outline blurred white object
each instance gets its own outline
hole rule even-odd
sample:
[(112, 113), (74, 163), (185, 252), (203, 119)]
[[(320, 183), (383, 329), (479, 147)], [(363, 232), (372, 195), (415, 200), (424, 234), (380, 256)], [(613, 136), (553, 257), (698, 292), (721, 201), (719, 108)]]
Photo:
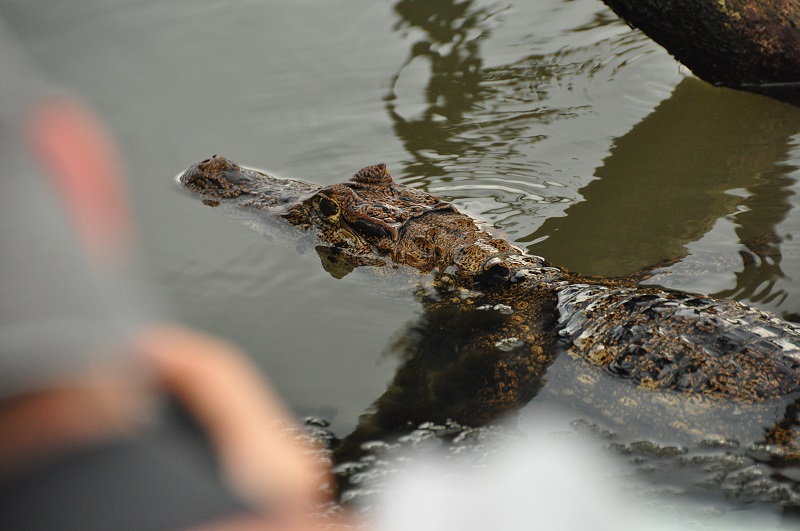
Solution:
[(507, 441), (498, 447), (490, 446), (462, 459), (440, 453), (428, 454), (421, 459), (410, 456), (397, 460), (399, 471), (383, 479), (377, 502), (367, 513), (379, 531), (424, 531), (533, 530), (664, 530), (709, 529), (732, 530), (779, 528), (781, 520), (779, 514), (758, 510), (721, 509), (676, 496), (666, 496), (638, 480), (629, 467), (596, 439), (587, 439), (574, 432), (566, 432), (545, 421), (533, 428), (527, 425), (528, 436), (515, 441)]

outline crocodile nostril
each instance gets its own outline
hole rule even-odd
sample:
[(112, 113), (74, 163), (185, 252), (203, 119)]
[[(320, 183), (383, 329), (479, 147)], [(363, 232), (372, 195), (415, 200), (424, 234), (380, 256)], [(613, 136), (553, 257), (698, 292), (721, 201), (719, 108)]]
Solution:
[(179, 177), (179, 181), (188, 189), (196, 193), (218, 197), (235, 197), (248, 192), (248, 188), (252, 178), (246, 174), (238, 164), (225, 158), (214, 155), (193, 165)]
[(511, 270), (504, 264), (502, 260), (498, 258), (493, 258), (484, 267), (483, 272), (479, 274), (476, 279), (478, 283), (488, 287), (498, 286), (507, 282), (511, 277)]
[(229, 183), (239, 185), (243, 185), (248, 183), (252, 181), (252, 178), (248, 176), (241, 172), (239, 168), (226, 169), (221, 172), (225, 180)]

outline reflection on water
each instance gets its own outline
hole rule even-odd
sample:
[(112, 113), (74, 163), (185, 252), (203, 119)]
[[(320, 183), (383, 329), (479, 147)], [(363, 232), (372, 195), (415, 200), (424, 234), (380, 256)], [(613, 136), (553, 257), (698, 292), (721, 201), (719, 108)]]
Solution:
[[(465, 116), (491, 95), (491, 89), (482, 84), (482, 60), (479, 53), (479, 42), (488, 33), (492, 13), (484, 8), (476, 7), (472, 1), (458, 2), (451, 0), (434, 1), (418, 0), (402, 0), (393, 6), (400, 18), (397, 29), (406, 32), (410, 29), (421, 30), (422, 37), (412, 44), (409, 56), (392, 81), (392, 90), (386, 98), (388, 111), (393, 122), (396, 135), (403, 140), (404, 147), (415, 159), (406, 164), (406, 171), (416, 175), (441, 176), (443, 172), (437, 161), (465, 155), (464, 144), (454, 137), (453, 128), (464, 124)], [(404, 73), (420, 65), (429, 72), (414, 72), (414, 82), (419, 85), (418, 78), (427, 76), (427, 85), (414, 87), (423, 94), (411, 94), (421, 102), (416, 107), (398, 99), (397, 91), (405, 80)]]
[[(518, 51), (510, 63), (486, 64), (481, 51), (498, 35), (494, 28), (505, 22), (505, 17), (517, 16), (511, 7), (485, 6), (477, 2), (454, 2), (450, 0), (419, 1), (407, 0), (395, 5), (402, 18), (397, 26), (411, 46), (409, 56), (393, 79), (386, 105), (396, 133), (413, 159), (405, 162), (410, 184), (450, 183), (449, 198), (473, 197), (465, 183), (483, 182), (484, 176), (509, 177), (525, 196), (527, 186), (536, 185), (543, 189), (541, 203), (563, 201), (557, 180), (544, 178), (556, 161), (539, 161), (531, 155), (537, 143), (554, 135), (553, 123), (591, 115), (593, 109), (586, 97), (603, 89), (593, 89), (622, 75), (622, 66), (650, 52), (640, 50), (643, 38), (618, 30), (619, 21), (603, 10), (587, 20), (583, 17), (561, 22), (576, 25), (560, 29), (570, 47), (560, 46), (562, 37), (525, 35), (526, 48)], [(565, 6), (554, 3), (551, 9), (566, 11)], [(535, 10), (530, 16), (543, 16)]]
[[(537, 241), (530, 249), (572, 269), (590, 274), (611, 275), (635, 270), (661, 260), (685, 255), (687, 244), (699, 240), (722, 218), (730, 219), (736, 226), (736, 236), (743, 242), (760, 239), (775, 231), (789, 209), (787, 197), (795, 180), (789, 176), (795, 168), (781, 163), (788, 157), (791, 137), (800, 127), (800, 109), (734, 91), (716, 90), (694, 79), (687, 79), (647, 117), (616, 141), (610, 155), (595, 172), (596, 180), (581, 189), (583, 201), (568, 207), (564, 217), (550, 218), (535, 232), (520, 241)], [(741, 282), (760, 283), (783, 275), (779, 267), (749, 268), (749, 275), (740, 275), (735, 289), (719, 293), (746, 297), (753, 291)], [(719, 269), (740, 270), (743, 262), (722, 262)], [(708, 261), (724, 260), (724, 253), (707, 257)], [(703, 264), (696, 264), (700, 278), (705, 269)], [(573, 252), (577, 245), (583, 253)]]
[[(569, 163), (539, 160), (536, 154), (540, 142), (559, 134), (554, 124), (592, 115), (593, 109), (586, 97), (591, 92), (603, 93), (603, 84), (622, 75), (622, 66), (644, 54), (641, 37), (616, 30), (620, 22), (603, 9), (589, 18), (564, 17), (565, 5), (553, 4), (549, 16), (575, 27), (562, 29), (561, 35), (524, 35), (525, 48), (514, 55), (513, 63), (486, 64), (482, 51), (500, 32), (493, 30), (514, 14), (510, 6), (472, 2), (405, 0), (394, 5), (401, 18), (396, 27), (409, 42), (410, 54), (394, 77), (386, 107), (397, 135), (412, 158), (406, 161), (404, 183), (426, 187), (465, 206), (471, 213), (525, 237), (526, 215), (550, 216), (560, 213), (576, 194), (558, 173), (569, 170)], [(568, 48), (562, 44), (562, 35), (570, 35)], [(542, 17), (549, 9), (544, 6), (535, 16)]]
[[(583, 78), (593, 65), (569, 58), (572, 52), (560, 52), (551, 56), (533, 54), (516, 63), (499, 66), (484, 66), (480, 46), (491, 34), (505, 10), (496, 6), (488, 7), (472, 2), (407, 0), (397, 3), (395, 9), (402, 18), (397, 27), (417, 38), (411, 45), (409, 57), (393, 80), (392, 90), (387, 97), (387, 108), (396, 133), (413, 159), (404, 163), (412, 184), (430, 183), (434, 180), (450, 183), (449, 197), (475, 196), (468, 191), (486, 175), (523, 178), (513, 183), (522, 197), (526, 197), (529, 185), (540, 185), (546, 197), (534, 196), (538, 201), (547, 201), (550, 195), (545, 182), (538, 182), (537, 163), (524, 158), (520, 145), (529, 146), (547, 136), (543, 126), (556, 120), (571, 118), (589, 111), (586, 105), (563, 106), (548, 104), (552, 90), (572, 90), (569, 79)], [(413, 79), (418, 95), (404, 91), (407, 77)], [(420, 78), (428, 80), (420, 86)], [(517, 195), (516, 190), (506, 196)], [(464, 181), (464, 186), (454, 181)]]
[[(558, 121), (590, 122), (592, 113), (609, 112), (596, 98), (602, 84), (623, 76), (629, 63), (648, 53), (634, 34), (608, 35), (617, 20), (599, 15), (564, 32), (575, 37), (573, 46), (551, 50), (547, 39), (529, 39), (533, 50), (547, 50), (507, 64), (487, 65), (481, 54), (504, 16), (504, 9), (473, 2), (403, 0), (394, 6), (401, 18), (397, 28), (411, 36), (410, 53), (394, 79), (386, 104), (395, 132), (413, 158), (406, 162), (406, 183), (421, 186), (465, 206), (466, 210), (510, 231), (516, 241), (557, 264), (585, 274), (622, 275), (667, 259), (686, 258), (673, 268), (661, 272), (652, 282), (756, 303), (784, 313), (800, 313), (800, 304), (790, 300), (780, 263), (783, 237), (779, 228), (789, 208), (794, 166), (787, 163), (800, 116), (799, 109), (750, 94), (715, 89), (688, 77), (646, 117), (615, 140), (607, 158), (593, 171), (595, 180), (566, 181), (543, 162), (532, 157), (538, 143), (550, 138)], [(733, 234), (722, 234), (722, 220), (732, 223)], [(719, 237), (739, 240), (720, 248)], [(406, 77), (412, 77), (417, 85), (403, 84)], [(585, 98), (574, 98), (576, 90)]]

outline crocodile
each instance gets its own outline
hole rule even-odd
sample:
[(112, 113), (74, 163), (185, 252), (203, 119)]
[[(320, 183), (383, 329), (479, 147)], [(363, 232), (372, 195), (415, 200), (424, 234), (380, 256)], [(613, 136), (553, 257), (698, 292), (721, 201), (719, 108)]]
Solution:
[[(394, 182), (385, 164), (366, 166), (345, 182), (324, 186), (274, 177), (216, 155), (191, 166), (178, 177), (181, 184), (209, 206), (225, 205), (238, 212), (245, 212), (310, 241), (333, 276), (341, 276), (359, 266), (389, 275), (409, 276), (420, 283), (417, 293), (425, 308), (424, 322), (446, 322), (455, 327), (445, 339), (439, 334), (430, 348), (415, 344), (386, 394), (378, 400), (379, 409), (362, 422), (360, 440), (366, 439), (385, 418), (397, 418), (399, 405), (414, 403), (422, 420), (454, 418), (465, 424), (481, 424), (525, 404), (540, 392), (545, 378), (574, 378), (561, 387), (572, 394), (583, 388), (582, 402), (591, 402), (602, 373), (621, 383), (601, 407), (606, 411), (640, 407), (637, 395), (652, 397), (654, 422), (661, 416), (671, 424), (684, 424), (672, 406), (685, 395), (686, 411), (702, 400), (704, 411), (734, 410), (745, 404), (766, 404), (746, 417), (762, 426), (770, 443), (796, 445), (795, 418), (782, 417), (777, 408), (795, 411), (790, 405), (800, 390), (800, 330), (793, 324), (739, 302), (641, 284), (651, 270), (614, 278), (583, 276), (557, 266), (507, 241), (487, 226), (437, 196)], [(419, 338), (444, 327), (423, 325)]]

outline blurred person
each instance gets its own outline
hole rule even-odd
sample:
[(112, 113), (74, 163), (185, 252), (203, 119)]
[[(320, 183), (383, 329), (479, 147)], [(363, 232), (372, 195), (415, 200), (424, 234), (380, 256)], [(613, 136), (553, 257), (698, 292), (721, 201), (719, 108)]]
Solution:
[(223, 342), (191, 331), (158, 323), (156, 311), (127, 283), (125, 265), (134, 235), (122, 191), (120, 165), (112, 142), (99, 122), (79, 103), (47, 91), (43, 80), (5, 28), (0, 26), (0, 273), (0, 529), (312, 529), (320, 522), (314, 511), (328, 501), (321, 487), (331, 478), (310, 444), (299, 441), (292, 418), (239, 351)]

